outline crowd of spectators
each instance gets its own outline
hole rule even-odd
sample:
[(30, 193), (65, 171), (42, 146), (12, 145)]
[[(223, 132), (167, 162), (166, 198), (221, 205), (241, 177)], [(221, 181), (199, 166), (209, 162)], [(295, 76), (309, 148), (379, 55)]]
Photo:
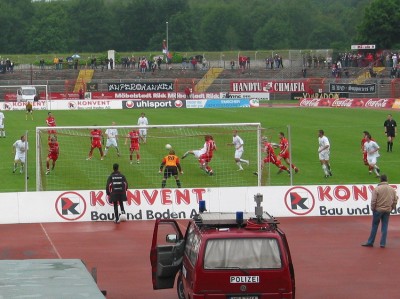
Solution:
[(0, 73), (4, 73), (8, 72), (12, 73), (14, 70), (14, 62), (7, 58), (6, 59), (0, 58)]

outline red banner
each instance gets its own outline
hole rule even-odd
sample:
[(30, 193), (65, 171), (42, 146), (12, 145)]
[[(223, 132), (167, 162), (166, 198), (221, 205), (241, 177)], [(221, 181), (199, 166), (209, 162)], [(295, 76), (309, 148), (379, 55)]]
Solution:
[(395, 102), (394, 98), (343, 98), (333, 99), (335, 98), (304, 98), (299, 101), (299, 106), (304, 107), (332, 107), (355, 108), (370, 108), (377, 109), (381, 108), (386, 109), (391, 108)]
[(296, 80), (274, 81), (276, 80), (270, 81), (257, 81), (244, 80), (240, 81), (230, 81), (230, 92), (259, 92), (280, 93), (284, 94), (296, 92), (309, 92), (308, 83), (306, 80)]

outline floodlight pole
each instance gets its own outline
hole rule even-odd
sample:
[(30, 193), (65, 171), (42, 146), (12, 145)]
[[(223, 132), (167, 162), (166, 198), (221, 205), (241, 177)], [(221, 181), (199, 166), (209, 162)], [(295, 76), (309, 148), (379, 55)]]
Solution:
[(168, 54), (169, 44), (169, 39), (168, 35), (169, 33), (168, 30), (169, 32), (168, 28), (168, 20), (166, 23), (166, 50)]

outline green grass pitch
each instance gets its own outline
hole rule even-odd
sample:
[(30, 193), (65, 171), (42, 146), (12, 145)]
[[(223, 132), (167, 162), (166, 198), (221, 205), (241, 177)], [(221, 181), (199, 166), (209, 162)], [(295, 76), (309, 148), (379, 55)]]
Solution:
[[(290, 124), (291, 132), (293, 161), (301, 171), (293, 177), (293, 185), (338, 184), (375, 184), (379, 181), (373, 175), (369, 175), (367, 167), (363, 165), (360, 144), (363, 130), (368, 130), (381, 147), (381, 156), (378, 160), (382, 173), (386, 173), (391, 183), (399, 183), (400, 146), (396, 138), (392, 153), (386, 153), (386, 137), (384, 133), (383, 123), (389, 112), (384, 110), (350, 109), (339, 108), (296, 108), (218, 109), (165, 109), (53, 111), (58, 126), (87, 126), (96, 125), (109, 126), (113, 120), (120, 125), (136, 125), (140, 112), (145, 112), (151, 125), (214, 123), (237, 123), (260, 122), (264, 128), (268, 128), (274, 142), (278, 142), (278, 133)], [(35, 153), (35, 144), (34, 135), (36, 126), (46, 126), (47, 111), (34, 111), (34, 121), (25, 120), (25, 111), (4, 111), (7, 138), (0, 138), (0, 148), (2, 159), (0, 174), (2, 178), (1, 192), (25, 191), (24, 177), (18, 173), (12, 173), (14, 155), (12, 145), (27, 130), (29, 134), (30, 149), (29, 153), (28, 190), (35, 191), (35, 171), (34, 167)], [(317, 133), (318, 129), (323, 129), (331, 143), (331, 162), (333, 177), (325, 179), (318, 158), (317, 150), (318, 146)], [(70, 173), (76, 173), (76, 181), (86, 182), (88, 189), (103, 189), (105, 183), (100, 186), (90, 186), (90, 178), (85, 176), (85, 158), (89, 149), (89, 142), (87, 150), (82, 154), (83, 158), (71, 164)], [(136, 168), (129, 168), (128, 161), (120, 161), (121, 171), (127, 175), (131, 188), (135, 188), (135, 177), (145, 175)], [(273, 185), (290, 185), (290, 178), (286, 175), (276, 175), (276, 167), (272, 165), (269, 183)], [(218, 147), (218, 155), (223, 155), (225, 150), (227, 155), (233, 156), (232, 148), (224, 146), (226, 142), (231, 142), (231, 135), (216, 140)], [(247, 185), (254, 185), (256, 177), (251, 173), (257, 169), (254, 164), (239, 174)], [(181, 178), (183, 187), (192, 180), (196, 180), (196, 175), (186, 171)], [(104, 183), (111, 170), (112, 160), (103, 161)], [(184, 169), (197, 166), (192, 157), (190, 162), (182, 161)], [(160, 161), (166, 150), (160, 148)], [(156, 185), (149, 185), (148, 188), (160, 188), (160, 183)], [(175, 187), (171, 180), (168, 187)], [(61, 154), (58, 163), (63, 163)], [(232, 168), (236, 167), (232, 159)], [(112, 148), (109, 155), (114, 153)], [(122, 145), (124, 151), (128, 150)], [(198, 175), (203, 175), (198, 171)]]

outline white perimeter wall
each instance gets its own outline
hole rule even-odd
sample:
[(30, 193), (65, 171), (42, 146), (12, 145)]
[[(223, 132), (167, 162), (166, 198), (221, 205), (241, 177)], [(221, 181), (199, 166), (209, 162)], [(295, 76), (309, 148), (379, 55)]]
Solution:
[[(372, 191), (376, 185), (312, 185), (310, 186), (250, 187), (228, 188), (217, 188), (205, 189), (201, 188), (163, 189), (131, 189), (128, 193), (128, 200), (125, 204), (125, 208), (128, 214), (128, 220), (152, 220), (156, 218), (190, 219), (198, 210), (198, 200), (205, 200), (208, 212), (234, 212), (239, 211), (254, 212), (254, 195), (258, 193), (263, 194), (263, 201), (262, 205), (265, 211), (276, 217), (338, 216), (348, 216), (371, 215), (370, 203)], [(26, 192), (0, 194), (1, 209), (0, 214), (0, 223), (28, 223), (51, 222), (96, 221), (109, 221), (113, 219), (113, 207), (108, 203), (104, 190), (81, 190), (77, 191)], [(396, 210), (392, 214), (400, 214), (399, 204)], [(399, 185), (391, 185), (398, 190)]]

